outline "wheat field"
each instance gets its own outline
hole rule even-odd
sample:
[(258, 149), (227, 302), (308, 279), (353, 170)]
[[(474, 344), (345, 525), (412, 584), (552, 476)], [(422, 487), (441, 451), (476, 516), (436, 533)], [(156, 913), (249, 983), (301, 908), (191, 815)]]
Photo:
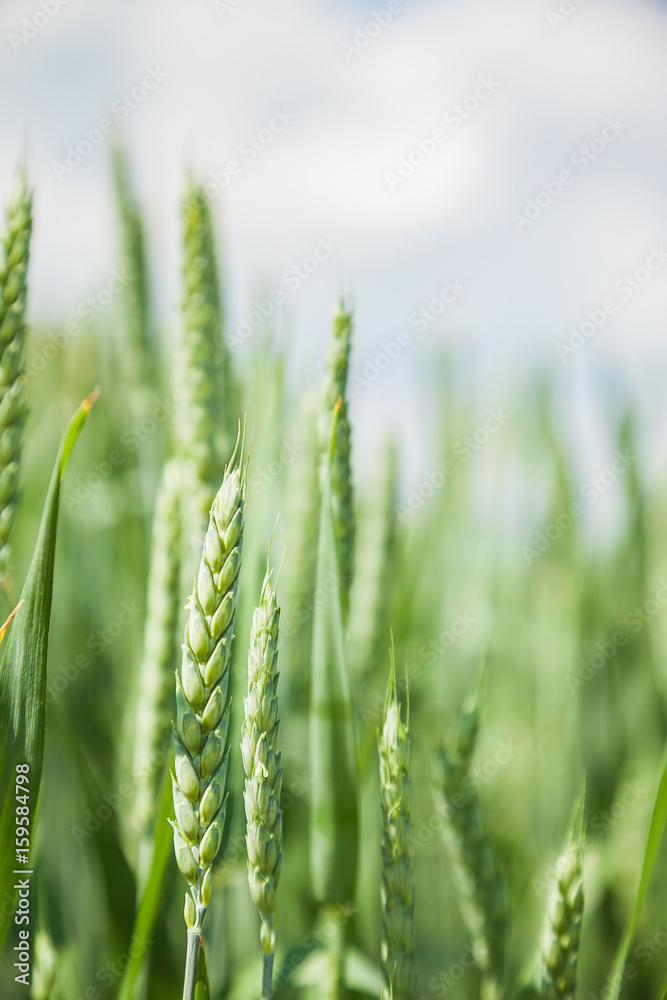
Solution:
[[(646, 486), (634, 408), (603, 414), (611, 443), (609, 467), (580, 482), (561, 426), (556, 395), (549, 381), (516, 379), (509, 407), (488, 411), (457, 379), (455, 353), (429, 358), (437, 384), (437, 465), (416, 485), (405, 480), (401, 441), (377, 429), (372, 456), (355, 454), (355, 312), (346, 301), (333, 302), (314, 333), (320, 364), (315, 384), (293, 384), (288, 343), (268, 321), (239, 351), (225, 321), (219, 219), (197, 176), (183, 177), (181, 315), (170, 332), (154, 316), (143, 218), (124, 150), (115, 151), (118, 266), (127, 277), (109, 311), (74, 334), (30, 326), (32, 192), (29, 168), (4, 195), (0, 327), (0, 525), (5, 631), (0, 686), (2, 800), (0, 923), (2, 1000), (246, 1000), (295, 997), (500, 1000), (520, 997), (661, 1000), (667, 971), (667, 865), (660, 845), (667, 812), (665, 672), (667, 581), (666, 489)], [(599, 497), (612, 488), (623, 515), (602, 543), (591, 529)], [(545, 488), (535, 503), (535, 470)]]

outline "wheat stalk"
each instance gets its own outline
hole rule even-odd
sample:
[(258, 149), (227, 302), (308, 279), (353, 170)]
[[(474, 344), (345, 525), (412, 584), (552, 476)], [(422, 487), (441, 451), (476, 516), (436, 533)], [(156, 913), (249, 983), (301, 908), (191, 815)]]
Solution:
[(412, 834), (412, 796), (410, 779), (411, 741), (409, 730), (409, 718), (403, 723), (397, 695), (393, 646), (391, 656), (391, 669), (383, 727), (378, 739), (383, 833), (382, 842), (382, 877), (381, 900), (382, 909), (381, 926), (382, 935), (381, 950), (383, 985), (383, 1000), (409, 1000), (414, 996), (415, 974), (414, 955), (415, 949), (414, 909), (415, 899), (415, 881)]
[(261, 941), (264, 958), (263, 1000), (270, 1000), (273, 963), (276, 939), (276, 892), (282, 865), (282, 811), (281, 807), (282, 775), (281, 754), (277, 747), (279, 723), (277, 659), (280, 611), (268, 566), (261, 592), (260, 605), (254, 609), (248, 664), (248, 693), (244, 700), (245, 710), (241, 748), (246, 779), (244, 796), (247, 826), (248, 875), (251, 894), (261, 917)]
[(158, 492), (153, 523), (151, 558), (147, 597), (147, 613), (144, 636), (144, 647), (139, 677), (134, 734), (134, 773), (143, 776), (137, 785), (132, 813), (133, 831), (139, 837), (138, 868), (142, 880), (152, 844), (150, 834), (161, 770), (151, 765), (164, 746), (173, 712), (173, 674), (177, 650), (176, 628), (180, 599), (180, 504), (182, 489), (183, 465), (177, 460), (171, 460), (165, 466)]
[(290, 556), (285, 568), (288, 575), (286, 610), (283, 615), (282, 643), (287, 645), (286, 654), (292, 667), (289, 674), (287, 696), (290, 710), (304, 709), (308, 702), (308, 686), (317, 563), (317, 547), (319, 520), (318, 448), (315, 420), (311, 409), (304, 407), (302, 416), (303, 434), (303, 447), (290, 470), (286, 495), (290, 496), (287, 527), (287, 550)]
[(479, 727), (481, 682), (475, 693), (464, 702), (454, 746), (451, 751), (443, 741), (436, 756), (434, 770), (435, 783), (434, 794), (436, 808), (444, 821), (442, 831), (452, 867), (452, 876), (462, 917), (471, 940), (474, 957), (482, 976), (481, 992), (482, 1000), (500, 1000), (504, 995), (505, 956), (508, 934), (508, 917), (505, 896), (495, 851), (486, 831), (478, 797), (469, 780), (469, 772)]
[(29, 256), (32, 225), (32, 193), (28, 186), (25, 172), (20, 170), (16, 179), (7, 205), (5, 229), (0, 238), (0, 578), (6, 579), (11, 553), (10, 535), (19, 497), (19, 473), (26, 408), (24, 395), (23, 356), (26, 329), (25, 320)]
[(239, 434), (236, 447), (224, 474), (222, 484), (214, 499), (204, 540), (199, 572), (190, 598), (180, 677), (176, 677), (177, 722), (173, 729), (175, 753), (175, 773), (173, 791), (175, 813), (174, 844), (177, 863), (189, 886), (185, 899), (185, 919), (188, 930), (188, 940), (184, 1000), (192, 1000), (202, 925), (210, 899), (212, 866), (222, 839), (226, 808), (225, 791), (228, 760), (228, 734), (230, 707), (228, 695), (229, 669), (243, 536), (246, 467), (243, 463), (244, 445)]
[(372, 502), (365, 510), (365, 517), (360, 521), (359, 542), (356, 552), (354, 582), (350, 600), (349, 643), (352, 676), (364, 680), (377, 663), (378, 657), (388, 625), (388, 617), (392, 602), (394, 570), (397, 458), (395, 442), (389, 441), (384, 455), (381, 477)]
[(584, 905), (583, 872), (583, 805), (583, 792), (575, 807), (573, 819), (563, 852), (556, 866), (558, 877), (550, 894), (541, 946), (539, 981), (539, 992), (543, 1000), (573, 1000), (576, 990), (578, 956)]
[(332, 434), (335, 428), (331, 466), (331, 496), (338, 553), (341, 600), (344, 619), (348, 620), (349, 598), (354, 572), (355, 516), (351, 464), (351, 433), (346, 395), (352, 322), (351, 314), (339, 303), (334, 318), (325, 369), (322, 391), (322, 407), (319, 422), (319, 437), (322, 463), (330, 463)]

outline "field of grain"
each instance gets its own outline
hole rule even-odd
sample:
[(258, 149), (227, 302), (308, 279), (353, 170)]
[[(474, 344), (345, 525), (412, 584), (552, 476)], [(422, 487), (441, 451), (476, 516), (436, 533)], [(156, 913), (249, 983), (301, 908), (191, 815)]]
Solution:
[[(2, 731), (2, 996), (10, 1000), (188, 1000), (284, 997), (507, 998), (515, 997), (660, 998), (667, 967), (664, 898), (667, 870), (660, 844), (667, 808), (664, 762), (667, 553), (664, 488), (646, 489), (633, 407), (604, 413), (609, 465), (579, 482), (550, 382), (517, 380), (507, 406), (484, 409), (458, 377), (454, 352), (431, 357), (438, 390), (438, 464), (416, 485), (402, 477), (401, 442), (378, 431), (371, 461), (361, 476), (355, 461), (355, 398), (348, 371), (355, 348), (355, 316), (344, 300), (333, 304), (315, 332), (322, 374), (316, 386), (289, 382), (289, 348), (267, 322), (240, 359), (225, 325), (215, 214), (195, 176), (183, 179), (181, 316), (173, 336), (154, 319), (143, 222), (124, 151), (114, 153), (120, 266), (130, 277), (111, 311), (76, 334), (25, 325), (31, 210), (30, 175), (19, 174), (5, 201), (0, 328), (0, 484), (4, 618), (18, 608), (7, 628), (0, 684)], [(597, 503), (612, 489), (621, 514), (603, 540), (594, 531)], [(83, 400), (53, 476), (39, 540), (37, 532), (60, 434)], [(51, 585), (54, 599), (46, 663)]]

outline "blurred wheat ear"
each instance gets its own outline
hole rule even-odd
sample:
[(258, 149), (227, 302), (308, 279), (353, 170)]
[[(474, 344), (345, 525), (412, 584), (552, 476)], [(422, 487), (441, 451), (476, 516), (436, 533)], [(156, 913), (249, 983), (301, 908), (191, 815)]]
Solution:
[(220, 290), (210, 207), (204, 190), (190, 177), (183, 202), (183, 316), (182, 333), (174, 374), (175, 393), (180, 404), (176, 427), (177, 444), (181, 458), (192, 466), (192, 474), (196, 477), (202, 513), (206, 514), (225, 460), (231, 451), (237, 416), (237, 401), (233, 381), (231, 359), (224, 340)]
[(161, 752), (170, 734), (170, 721), (173, 716), (173, 673), (176, 665), (177, 643), (176, 623), (180, 605), (180, 564), (181, 498), (183, 487), (183, 466), (178, 460), (171, 460), (164, 468), (155, 507), (143, 653), (139, 674), (134, 725), (133, 755), (134, 759), (133, 773), (139, 776), (132, 808), (133, 836), (138, 838), (137, 870), (139, 885), (144, 882), (152, 848), (153, 809), (157, 800), (161, 769), (151, 764)]
[(482, 1000), (501, 1000), (504, 996), (505, 957), (509, 932), (509, 922), (505, 894), (495, 850), (485, 828), (478, 796), (469, 779), (470, 767), (478, 735), (482, 701), (483, 677), (481, 673), (476, 689), (463, 705), (454, 746), (450, 749), (443, 740), (434, 760), (434, 796), (436, 808), (443, 820), (442, 834), (448, 851), (460, 911), (471, 941), (474, 958), (482, 976), (481, 991)]
[(11, 556), (11, 532), (19, 497), (19, 476), (26, 408), (24, 388), (23, 361), (26, 326), (27, 277), (32, 226), (32, 192), (29, 188), (24, 170), (19, 170), (7, 205), (5, 227), (0, 240), (0, 576), (3, 586), (8, 587), (7, 573)]
[(322, 457), (322, 476), (326, 468), (330, 481), (330, 492), (337, 549), (339, 569), (341, 604), (344, 622), (347, 623), (350, 594), (354, 572), (354, 551), (356, 530), (354, 493), (351, 464), (351, 428), (348, 416), (347, 385), (352, 325), (352, 316), (340, 302), (334, 315), (322, 389), (322, 405), (319, 423), (319, 434)]
[(415, 930), (414, 926), (415, 880), (412, 833), (412, 795), (410, 778), (411, 758), (411, 740), (409, 732), (409, 717), (403, 722), (397, 694), (394, 652), (392, 641), (390, 675), (383, 727), (378, 739), (382, 819), (382, 857), (383, 863), (381, 897), (381, 955), (384, 990), (382, 1000), (410, 1000), (414, 996), (415, 978)]
[(577, 980), (577, 965), (584, 905), (583, 871), (584, 821), (584, 796), (582, 791), (575, 805), (569, 831), (563, 851), (556, 865), (557, 878), (549, 897), (541, 947), (539, 981), (540, 997), (544, 1000), (574, 1000)]

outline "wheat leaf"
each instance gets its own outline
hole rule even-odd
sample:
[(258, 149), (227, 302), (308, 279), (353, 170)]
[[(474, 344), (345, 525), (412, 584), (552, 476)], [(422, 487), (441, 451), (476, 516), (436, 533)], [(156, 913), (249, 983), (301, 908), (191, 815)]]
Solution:
[(312, 653), (312, 680), (310, 714), (310, 746), (312, 773), (311, 818), (311, 876), (314, 895), (321, 904), (347, 903), (353, 896), (356, 874), (358, 827), (358, 780), (352, 706), (347, 665), (339, 580), (338, 559), (332, 509), (330, 467), (325, 461), (322, 478), (322, 489)]
[[(49, 486), (34, 554), (21, 595), (21, 601), (13, 620), (0, 671), (0, 843), (4, 845), (0, 855), (0, 899), (15, 898), (13, 870), (16, 866), (15, 837), (15, 781), (17, 764), (25, 764), (29, 766), (31, 831), (34, 827), (40, 787), (44, 748), (47, 649), (52, 597), (57, 522), (61, 479), (69, 457), (98, 393), (94, 392), (84, 401), (70, 422), (63, 437)], [(9, 927), (6, 921), (0, 928), (0, 948)]]
[(658, 788), (654, 803), (643, 857), (641, 873), (633, 903), (622, 939), (617, 952), (611, 976), (611, 987), (610, 1000), (618, 1000), (624, 978), (623, 974), (629, 948), (633, 941), (660, 847), (667, 818), (667, 744), (660, 765)]

